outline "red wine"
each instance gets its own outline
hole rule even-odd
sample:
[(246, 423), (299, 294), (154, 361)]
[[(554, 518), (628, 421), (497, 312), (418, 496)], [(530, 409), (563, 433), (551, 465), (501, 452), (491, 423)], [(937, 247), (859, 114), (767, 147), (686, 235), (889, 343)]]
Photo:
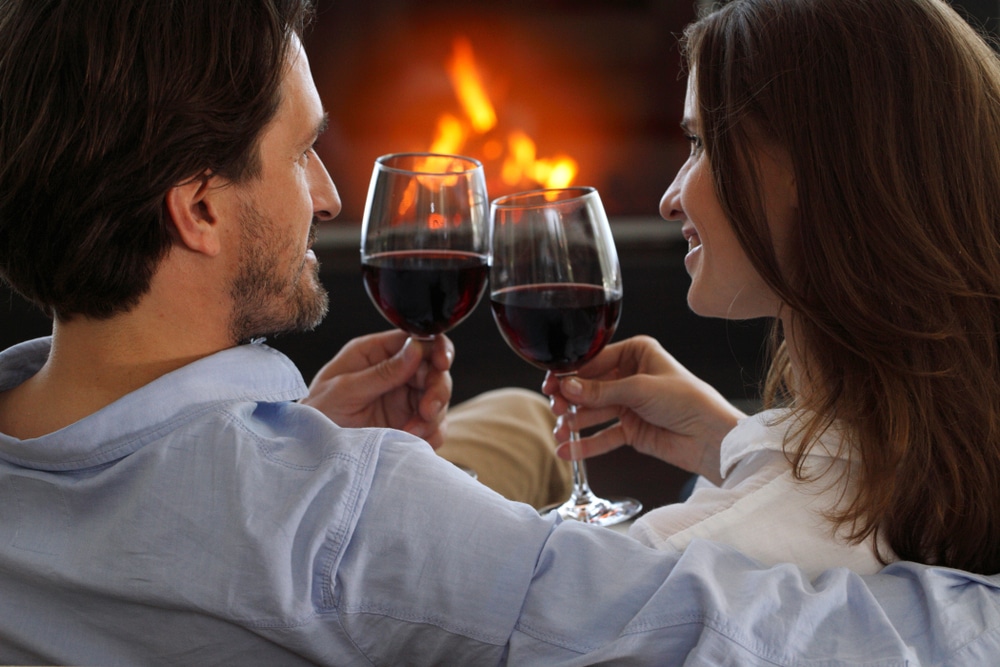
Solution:
[(499, 291), (491, 296), (491, 308), (499, 329), (509, 346), (525, 360), (541, 368), (559, 373), (574, 371), (595, 356), (612, 338), (620, 317), (621, 293), (608, 295), (601, 286), (578, 284), (543, 284), (515, 287)]
[(368, 257), (362, 264), (362, 272), (367, 292), (379, 311), (394, 325), (416, 336), (426, 337), (444, 332), (456, 325), (472, 312), (485, 290), (488, 270), (486, 257), (471, 253), (447, 251), (400, 251), (381, 253)]

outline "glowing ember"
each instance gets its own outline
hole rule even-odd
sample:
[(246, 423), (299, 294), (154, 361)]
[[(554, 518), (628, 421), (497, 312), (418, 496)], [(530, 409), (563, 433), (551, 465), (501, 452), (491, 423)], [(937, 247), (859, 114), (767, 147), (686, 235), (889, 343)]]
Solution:
[(506, 186), (538, 186), (554, 188), (570, 186), (578, 171), (578, 165), (571, 157), (561, 155), (551, 158), (537, 158), (536, 142), (521, 129), (513, 129), (506, 133), (505, 139), (495, 137), (498, 121), (497, 114), (482, 84), (471, 45), (467, 39), (460, 37), (454, 41), (452, 55), (447, 68), (452, 85), (466, 118), (461, 119), (451, 114), (442, 114), (438, 120), (435, 138), (431, 145), (430, 152), (457, 154), (467, 151), (470, 140), (477, 139), (480, 143), (480, 154), (485, 160), (502, 160), (501, 179)]

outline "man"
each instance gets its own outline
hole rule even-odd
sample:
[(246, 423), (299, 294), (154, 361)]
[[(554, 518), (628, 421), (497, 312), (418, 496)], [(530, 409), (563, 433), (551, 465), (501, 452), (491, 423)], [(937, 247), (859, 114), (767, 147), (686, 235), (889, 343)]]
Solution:
[[(774, 664), (839, 659), (888, 664), (925, 658), (967, 662), (995, 653), (1000, 634), (996, 581), (906, 564), (867, 582), (846, 572), (830, 572), (809, 584), (794, 567), (765, 570), (725, 547), (695, 542), (681, 558), (657, 553), (609, 530), (540, 517), (529, 506), (506, 501), (434, 454), (425, 442), (399, 431), (354, 426), (401, 426), (437, 442), (448, 397), (449, 343), (442, 341), (426, 356), (395, 333), (359, 340), (343, 349), (307, 391), (288, 359), (253, 340), (266, 333), (311, 326), (326, 310), (309, 247), (312, 225), (338, 213), (336, 189), (312, 148), (325, 120), (300, 40), (309, 0), (13, 0), (0, 4), (0, 274), (19, 292), (54, 313), (53, 337), (16, 346), (0, 354), (0, 662), (100, 664), (674, 664)], [(408, 371), (411, 386), (375, 393), (356, 379), (389, 358)]]

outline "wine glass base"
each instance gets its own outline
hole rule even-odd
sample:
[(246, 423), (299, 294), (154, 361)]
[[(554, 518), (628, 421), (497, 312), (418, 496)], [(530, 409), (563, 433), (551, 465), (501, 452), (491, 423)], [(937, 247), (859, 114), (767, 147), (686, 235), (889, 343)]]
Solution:
[(623, 497), (607, 499), (594, 498), (588, 502), (578, 503), (572, 498), (564, 503), (548, 505), (540, 509), (539, 513), (543, 515), (556, 511), (563, 519), (580, 521), (601, 526), (610, 526), (624, 522), (636, 517), (642, 511), (642, 503), (632, 498)]

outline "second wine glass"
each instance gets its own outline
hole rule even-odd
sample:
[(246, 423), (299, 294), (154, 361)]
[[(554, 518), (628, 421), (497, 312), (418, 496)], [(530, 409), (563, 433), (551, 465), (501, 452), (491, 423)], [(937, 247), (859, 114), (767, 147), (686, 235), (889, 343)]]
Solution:
[(485, 291), (489, 246), (489, 205), (482, 163), (464, 156), (428, 153), (398, 153), (379, 157), (375, 162), (362, 223), (361, 261), (365, 287), (373, 303), (385, 318), (417, 339), (427, 340), (454, 327), (472, 312)]
[[(623, 291), (621, 273), (611, 230), (597, 190), (589, 186), (518, 193), (496, 199), (491, 205), (492, 233), (490, 280), (490, 303), (494, 318), (506, 342), (521, 358), (538, 367), (561, 376), (570, 376), (602, 350), (612, 337), (618, 324)], [(596, 496), (589, 487), (585, 465), (578, 452), (579, 435), (575, 422), (576, 406), (571, 405), (566, 418), (570, 419), (573, 484), (571, 498), (553, 510), (566, 518), (602, 525), (612, 525), (629, 519), (641, 512), (641, 504), (632, 498), (606, 499)]]

